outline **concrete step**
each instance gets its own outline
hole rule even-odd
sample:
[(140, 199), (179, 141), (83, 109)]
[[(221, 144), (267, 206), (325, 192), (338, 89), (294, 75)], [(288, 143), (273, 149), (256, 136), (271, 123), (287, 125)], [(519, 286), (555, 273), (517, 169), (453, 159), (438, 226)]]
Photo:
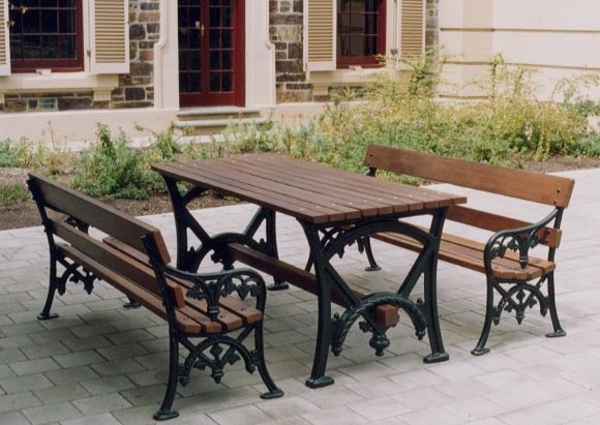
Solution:
[(189, 136), (196, 135), (208, 135), (220, 133), (229, 125), (233, 123), (244, 124), (261, 124), (268, 119), (263, 117), (258, 109), (254, 109), (226, 106), (224, 107), (194, 108), (180, 111), (177, 115), (177, 119), (173, 123), (173, 133), (180, 136), (185, 135)]

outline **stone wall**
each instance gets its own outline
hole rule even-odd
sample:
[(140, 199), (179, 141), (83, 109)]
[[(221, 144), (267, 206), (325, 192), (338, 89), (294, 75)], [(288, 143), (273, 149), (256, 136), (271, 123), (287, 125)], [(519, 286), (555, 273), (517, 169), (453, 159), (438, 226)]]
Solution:
[(311, 100), (311, 86), (305, 82), (305, 75), (303, 68), (302, 34), (303, 18), (303, 0), (270, 0), (270, 38), (276, 49), (276, 103), (295, 102), (305, 102)]
[(158, 41), (160, 34), (159, 22), (160, 18), (159, 0), (129, 0), (129, 19), (130, 25), (129, 29), (130, 45), (130, 74), (120, 76), (118, 89), (112, 93), (113, 108), (136, 108), (153, 106), (154, 90), (152, 74), (154, 70), (154, 44)]
[[(303, 0), (270, 0), (270, 37), (276, 48), (276, 103), (317, 101), (326, 100), (327, 96), (312, 96), (312, 84), (306, 83), (306, 76), (303, 70), (302, 32), (303, 22)], [(438, 18), (439, 0), (426, 0), (426, 28), (425, 41), (427, 49), (435, 49), (439, 44), (439, 27)]]
[(129, 6), (130, 66), (130, 75), (119, 75), (119, 85), (111, 94), (110, 100), (94, 100), (93, 90), (85, 91), (44, 92), (6, 93), (4, 104), (0, 104), (0, 112), (11, 112), (15, 113), (28, 112), (59, 111), (98, 109), (113, 109), (153, 107), (154, 89), (152, 77), (154, 57), (153, 50), (154, 43), (159, 39), (159, 0), (130, 0)]

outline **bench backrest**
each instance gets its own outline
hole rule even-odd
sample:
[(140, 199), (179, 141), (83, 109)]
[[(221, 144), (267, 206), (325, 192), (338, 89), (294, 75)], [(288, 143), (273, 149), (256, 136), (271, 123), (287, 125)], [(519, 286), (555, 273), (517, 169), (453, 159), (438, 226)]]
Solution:
[(497, 166), (435, 155), (404, 149), (373, 145), (369, 145), (364, 162), (365, 167), (384, 170), (415, 177), (435, 182), (441, 182), (544, 204), (564, 208), (568, 206), (574, 186), (574, 180), (562, 177)]
[[(37, 173), (29, 172), (28, 185), (38, 206), (46, 231), (58, 236), (81, 252), (102, 263), (114, 264), (117, 269), (120, 263), (124, 261), (117, 251), (113, 252), (100, 240), (89, 235), (86, 228), (76, 226), (77, 222), (97, 229), (106, 235), (112, 237), (141, 252), (145, 252), (144, 245), (142, 241), (143, 237), (149, 238), (154, 244), (160, 261), (167, 265), (170, 261), (169, 253), (159, 229), (141, 220), (122, 212), (107, 204), (98, 201), (81, 193), (49, 179)], [(125, 270), (135, 271), (135, 267), (128, 267), (125, 263), (120, 265)], [(50, 211), (62, 213), (68, 218), (58, 216)], [(149, 280), (155, 280), (150, 275)]]
[[(375, 145), (370, 145), (367, 150), (363, 164), (369, 168), (369, 173), (374, 174), (377, 169), (420, 178), (433, 182), (448, 183), (454, 185), (552, 206), (559, 210), (553, 226), (544, 228), (539, 235), (542, 243), (552, 248), (558, 247), (561, 240), (560, 219), (562, 215), (562, 210), (568, 206), (574, 186), (574, 180), (568, 178), (474, 162), (404, 149)], [(447, 219), (495, 232), (510, 228), (518, 228), (530, 225), (531, 223), (520, 219), (478, 210), (465, 206), (456, 205), (449, 209)]]

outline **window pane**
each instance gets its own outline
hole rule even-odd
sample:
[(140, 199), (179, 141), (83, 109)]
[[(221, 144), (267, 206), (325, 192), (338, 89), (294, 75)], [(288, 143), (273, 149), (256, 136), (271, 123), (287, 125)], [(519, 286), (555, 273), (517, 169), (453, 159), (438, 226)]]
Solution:
[(64, 36), (60, 38), (60, 45), (59, 58), (67, 59), (75, 56), (76, 37), (74, 36), (66, 37)]
[(57, 57), (59, 49), (59, 36), (45, 36), (41, 38), (42, 43), (41, 44), (41, 59), (52, 59)]
[(377, 50), (383, 47), (382, 39), (385, 35), (379, 23), (382, 18), (382, 0), (338, 0), (337, 5), (337, 57), (343, 61), (337, 63), (343, 66), (354, 64), (374, 64), (374, 56), (385, 52)]
[(10, 11), (10, 19), (15, 23), (10, 28), (11, 52), (11, 67), (18, 72), (31, 72), (39, 68), (49, 68), (53, 69), (68, 68), (72, 70), (78, 70), (83, 68), (82, 47), (82, 35), (78, 34), (82, 17), (82, 0), (11, 0), (11, 4), (16, 7)]

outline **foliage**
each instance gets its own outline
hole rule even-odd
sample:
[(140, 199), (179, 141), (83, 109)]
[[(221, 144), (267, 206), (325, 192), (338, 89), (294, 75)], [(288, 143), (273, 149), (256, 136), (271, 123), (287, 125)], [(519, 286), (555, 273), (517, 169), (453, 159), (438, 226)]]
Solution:
[(99, 142), (79, 154), (79, 166), (74, 176), (73, 185), (87, 194), (96, 197), (115, 197), (139, 199), (146, 199), (151, 191), (158, 190), (164, 190), (160, 177), (150, 169), (150, 164), (155, 161), (171, 155), (174, 146), (163, 141), (156, 149), (138, 150), (131, 147), (123, 132), (114, 140), (107, 126), (98, 123), (98, 134)]
[(149, 168), (152, 163), (168, 160), (193, 160), (219, 157), (228, 154), (255, 152), (275, 152), (356, 172), (362, 172), (364, 152), (370, 143), (402, 147), (481, 162), (517, 167), (525, 160), (544, 160), (555, 155), (600, 157), (600, 132), (588, 124), (589, 116), (600, 114), (600, 105), (580, 95), (578, 90), (583, 87), (598, 87), (600, 78), (583, 75), (579, 78), (563, 80), (557, 84), (550, 100), (542, 101), (536, 99), (531, 70), (508, 66), (500, 55), (491, 62), (489, 75), (483, 80), (474, 82), (488, 95), (485, 99), (470, 102), (444, 101), (433, 96), (445, 61), (440, 55), (427, 54), (422, 58), (404, 61), (398, 66), (398, 57), (381, 59), (389, 65), (361, 90), (338, 88), (331, 93), (332, 100), (322, 114), (312, 119), (301, 116), (292, 124), (271, 117), (264, 122), (242, 124), (237, 121), (207, 143), (187, 137), (185, 144), (173, 136), (172, 127), (161, 133), (152, 132), (152, 144), (142, 149), (135, 149), (123, 133), (114, 139), (106, 125), (98, 124), (98, 142), (76, 155), (54, 141), (51, 146), (6, 140), (0, 142), (0, 166), (39, 168), (50, 174), (74, 172), (74, 186), (93, 196), (107, 197), (146, 198), (150, 192), (165, 190), (163, 179)]
[[(360, 171), (366, 146), (371, 143), (409, 148), (436, 154), (517, 167), (526, 159), (545, 160), (554, 155), (584, 155), (597, 156), (600, 149), (600, 137), (587, 123), (589, 112), (599, 109), (597, 105), (578, 96), (576, 87), (581, 87), (581, 81), (567, 80), (559, 82), (553, 95), (557, 100), (541, 101), (535, 98), (536, 89), (529, 69), (508, 66), (500, 55), (490, 63), (490, 74), (486, 80), (474, 82), (488, 94), (486, 99), (468, 102), (443, 101), (432, 96), (445, 60), (434, 61), (435, 55), (426, 55), (421, 59), (403, 62), (410, 67), (409, 78), (398, 78), (397, 67), (392, 63), (392, 72), (378, 74), (356, 98), (354, 90), (332, 92), (332, 102), (317, 119), (292, 126), (273, 121), (263, 126), (236, 126), (229, 129), (228, 138), (236, 152), (267, 151), (280, 152), (350, 170)], [(588, 85), (599, 84), (592, 78), (586, 77)]]
[(23, 202), (29, 199), (29, 193), (22, 184), (14, 184), (12, 185), (0, 185), (0, 207), (5, 207), (13, 205), (20, 202)]

